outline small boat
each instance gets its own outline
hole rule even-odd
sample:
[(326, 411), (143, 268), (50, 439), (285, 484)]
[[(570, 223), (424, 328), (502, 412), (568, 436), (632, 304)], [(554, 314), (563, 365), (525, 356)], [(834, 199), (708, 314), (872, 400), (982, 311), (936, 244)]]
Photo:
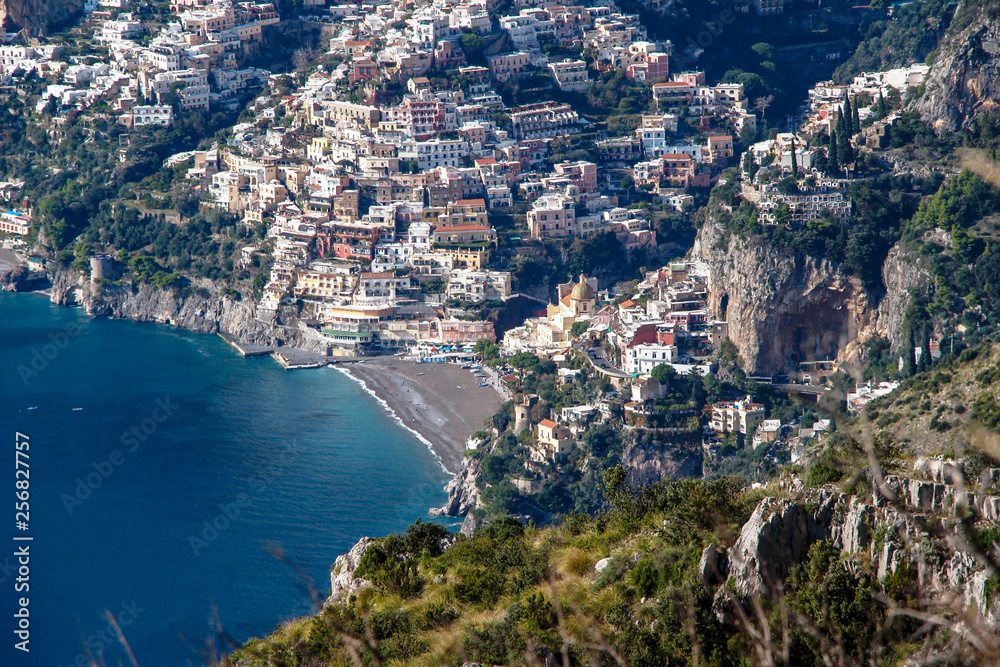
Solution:
[(71, 409), (74, 411), (81, 411), (84, 409), (81, 407)]
[(37, 410), (38, 408), (38, 406), (31, 406), (33, 407), (28, 407), (27, 410), (30, 411)]

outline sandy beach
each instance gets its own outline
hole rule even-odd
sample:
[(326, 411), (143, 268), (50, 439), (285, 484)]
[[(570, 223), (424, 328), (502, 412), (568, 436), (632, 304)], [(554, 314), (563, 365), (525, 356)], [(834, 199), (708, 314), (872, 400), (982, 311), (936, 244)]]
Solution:
[(474, 432), (483, 428), (483, 420), (495, 413), (504, 400), (492, 387), (479, 387), (480, 379), (458, 365), (443, 363), (417, 363), (393, 357), (376, 357), (355, 363), (341, 364), (339, 368), (365, 383), (366, 387), (387, 403), (406, 426), (417, 432), (428, 441), (446, 469), (453, 473), (459, 470), (468, 437)]
[(12, 251), (0, 248), (0, 273), (5, 273), (14, 269), (23, 264)]

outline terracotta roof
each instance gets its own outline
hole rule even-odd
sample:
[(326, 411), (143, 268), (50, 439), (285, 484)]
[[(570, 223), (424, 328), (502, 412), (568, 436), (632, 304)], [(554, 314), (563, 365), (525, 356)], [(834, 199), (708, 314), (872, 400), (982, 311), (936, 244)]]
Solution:
[(691, 87), (690, 84), (683, 82), (665, 82), (661, 83), (652, 84), (654, 88), (661, 87)]
[(362, 273), (361, 276), (362, 279), (382, 279), (391, 278), (394, 274), (391, 272), (372, 272), (368, 273)]
[(539, 426), (543, 426), (547, 428), (553, 428), (558, 425), (553, 421), (548, 419), (544, 419), (539, 422)]

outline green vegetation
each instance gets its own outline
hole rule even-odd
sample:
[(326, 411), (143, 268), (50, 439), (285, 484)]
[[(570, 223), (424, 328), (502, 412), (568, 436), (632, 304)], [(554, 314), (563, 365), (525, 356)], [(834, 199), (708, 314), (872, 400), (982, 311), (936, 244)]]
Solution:
[(860, 24), (858, 29), (862, 40), (851, 57), (836, 70), (835, 78), (840, 81), (847, 81), (862, 72), (879, 71), (923, 61), (936, 49), (939, 39), (944, 36), (951, 22), (956, 4), (950, 0), (921, 0), (917, 2), (894, 5), (892, 19), (881, 19)]
[[(405, 534), (388, 537), (368, 549), (358, 571), (380, 579), (371, 587), (325, 609), (317, 616), (287, 623), (266, 639), (252, 640), (228, 659), (235, 667), (261, 667), (274, 664), (367, 664), (460, 665), (466, 662), (497, 665), (538, 664), (565, 654), (569, 664), (682, 665), (751, 665), (758, 645), (742, 623), (722, 623), (716, 615), (714, 590), (701, 582), (697, 567), (702, 550), (710, 544), (730, 544), (760, 498), (733, 478), (683, 481), (634, 489), (625, 484), (625, 471), (614, 467), (604, 477), (604, 488), (613, 506), (595, 516), (569, 515), (561, 526), (539, 529), (502, 518), (479, 529), (473, 538), (452, 537), (452, 546), (440, 552), (441, 531), (427, 524), (415, 524)], [(915, 583), (904, 568), (881, 585), (866, 566), (849, 566), (829, 541), (813, 543), (807, 561), (791, 570), (784, 598), (764, 602), (754, 626), (761, 624), (788, 650), (790, 664), (815, 665), (836, 651), (859, 663), (888, 658), (880, 649), (884, 643), (901, 647), (920, 622), (889, 617), (885, 600), (904, 600), (915, 593)], [(600, 572), (593, 567), (600, 559), (606, 559)]]

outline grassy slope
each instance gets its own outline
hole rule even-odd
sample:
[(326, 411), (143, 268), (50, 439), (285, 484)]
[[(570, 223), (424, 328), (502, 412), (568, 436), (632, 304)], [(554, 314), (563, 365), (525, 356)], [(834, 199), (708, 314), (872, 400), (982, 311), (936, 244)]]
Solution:
[[(362, 592), (344, 604), (325, 609), (319, 616), (289, 622), (266, 639), (251, 640), (229, 662), (244, 667), (271, 665), (353, 664), (347, 646), (370, 635), (377, 648), (358, 648), (365, 664), (372, 664), (376, 651), (383, 664), (442, 665), (475, 661), (487, 664), (536, 664), (550, 653), (560, 656), (564, 638), (574, 663), (614, 664), (616, 655), (629, 664), (659, 664), (691, 654), (691, 643), (681, 621), (686, 611), (698, 625), (702, 650), (713, 648), (721, 655), (729, 652), (711, 610), (711, 594), (699, 584), (694, 571), (703, 548), (709, 543), (730, 544), (761, 496), (745, 492), (738, 483), (727, 479), (708, 483), (698, 480), (679, 482), (644, 496), (619, 496), (618, 509), (595, 519), (574, 516), (558, 528), (526, 529), (500, 521), (469, 539), (461, 538), (441, 555), (417, 557), (422, 590), (410, 598), (393, 591), (392, 582)], [(612, 557), (611, 564), (600, 574), (593, 567), (600, 559)]]
[(945, 361), (931, 369), (908, 380), (893, 394), (872, 404), (867, 412), (873, 420), (874, 431), (887, 441), (903, 445), (907, 455), (946, 456), (962, 457), (970, 445), (995, 455), (993, 444), (995, 438), (988, 436), (991, 416), (996, 414), (1000, 389), (1000, 344), (985, 343), (964, 352), (952, 361)]

